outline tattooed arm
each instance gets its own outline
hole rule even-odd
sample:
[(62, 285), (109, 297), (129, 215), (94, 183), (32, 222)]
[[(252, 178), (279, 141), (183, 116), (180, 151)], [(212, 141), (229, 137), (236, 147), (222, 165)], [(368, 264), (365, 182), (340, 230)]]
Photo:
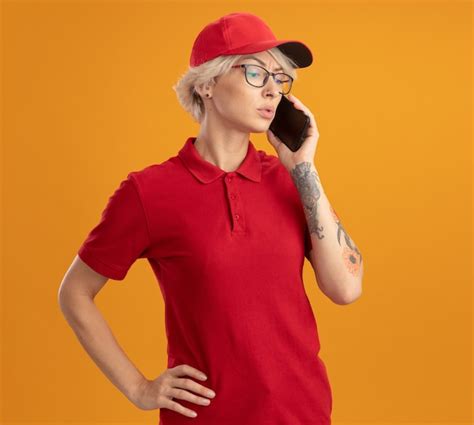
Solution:
[(345, 230), (337, 215), (328, 200), (323, 190), (318, 173), (313, 163), (309, 162), (300, 162), (290, 169), (290, 174), (299, 192), (304, 209), (313, 248), (310, 253), (310, 261), (314, 270), (317, 282), (322, 292), (337, 304), (349, 304), (359, 298), (362, 292), (362, 283), (363, 267), (362, 256), (357, 247)]

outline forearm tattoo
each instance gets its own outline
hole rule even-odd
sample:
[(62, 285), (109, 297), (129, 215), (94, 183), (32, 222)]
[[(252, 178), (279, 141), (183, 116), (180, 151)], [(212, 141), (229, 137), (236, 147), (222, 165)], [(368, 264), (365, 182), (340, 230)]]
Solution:
[[(292, 178), (301, 196), (303, 206), (308, 218), (308, 226), (310, 233), (315, 233), (319, 239), (324, 238), (323, 232), (324, 228), (319, 222), (318, 215), (318, 202), (321, 196), (319, 175), (312, 167), (312, 163), (308, 162), (303, 162), (296, 165), (290, 172)], [(344, 260), (351, 273), (356, 274), (360, 267), (362, 260), (362, 256), (356, 245), (347, 233), (334, 209), (330, 206), (330, 210), (337, 225), (337, 241), (341, 247), (341, 238), (343, 237), (346, 245), (343, 249)]]
[(337, 232), (337, 241), (341, 246), (341, 236), (343, 236), (347, 247), (345, 247), (343, 253), (345, 262), (349, 269), (353, 274), (356, 274), (360, 267), (362, 260), (362, 255), (356, 245), (347, 233), (344, 228), (338, 216), (332, 206), (330, 204), (330, 209), (333, 217), (338, 227)]
[(301, 196), (303, 206), (308, 217), (308, 225), (310, 233), (315, 233), (319, 239), (325, 238), (322, 232), (325, 228), (319, 225), (318, 220), (318, 201), (321, 195), (321, 193), (317, 183), (321, 183), (317, 172), (311, 169), (311, 162), (303, 162), (296, 165), (291, 171), (292, 178)]

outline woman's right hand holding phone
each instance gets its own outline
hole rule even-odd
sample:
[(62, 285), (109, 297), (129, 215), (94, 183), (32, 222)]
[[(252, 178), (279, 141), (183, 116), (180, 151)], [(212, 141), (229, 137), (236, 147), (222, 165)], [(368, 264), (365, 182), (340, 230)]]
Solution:
[(205, 406), (209, 405), (211, 401), (209, 398), (215, 397), (215, 393), (208, 388), (184, 376), (188, 376), (202, 381), (206, 379), (204, 374), (198, 370), (186, 364), (182, 364), (174, 367), (166, 369), (159, 377), (153, 380), (146, 379), (139, 386), (133, 403), (142, 410), (150, 410), (160, 408), (166, 408), (177, 412), (189, 417), (196, 417), (197, 413), (192, 410), (185, 407), (172, 399), (179, 399)]

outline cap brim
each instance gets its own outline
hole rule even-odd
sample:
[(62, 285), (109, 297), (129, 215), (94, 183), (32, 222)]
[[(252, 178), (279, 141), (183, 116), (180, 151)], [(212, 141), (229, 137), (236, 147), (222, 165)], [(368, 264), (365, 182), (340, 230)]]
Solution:
[(286, 55), (289, 56), (297, 63), (299, 68), (303, 68), (307, 67), (311, 65), (313, 61), (313, 56), (311, 50), (303, 43), (299, 41), (295, 40), (281, 40), (278, 42), (282, 44), (275, 45)]
[(313, 61), (313, 56), (309, 48), (302, 42), (295, 40), (266, 40), (264, 41), (256, 42), (226, 51), (223, 55), (244, 54), (255, 53), (275, 47), (277, 47), (286, 55), (290, 57), (296, 62), (299, 68), (304, 68), (310, 66)]

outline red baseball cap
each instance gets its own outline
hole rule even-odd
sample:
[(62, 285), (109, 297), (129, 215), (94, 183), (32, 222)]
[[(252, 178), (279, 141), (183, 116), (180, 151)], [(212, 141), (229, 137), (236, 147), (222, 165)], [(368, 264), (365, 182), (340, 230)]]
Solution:
[(292, 40), (278, 40), (268, 25), (259, 17), (249, 13), (239, 13), (235, 12), (224, 16), (210, 23), (203, 28), (195, 39), (190, 57), (190, 65), (194, 67), (222, 55), (247, 54), (266, 50), (277, 46), (283, 53), (290, 57), (298, 64), (298, 68), (308, 67), (313, 62), (313, 57), (309, 48), (302, 41)]

